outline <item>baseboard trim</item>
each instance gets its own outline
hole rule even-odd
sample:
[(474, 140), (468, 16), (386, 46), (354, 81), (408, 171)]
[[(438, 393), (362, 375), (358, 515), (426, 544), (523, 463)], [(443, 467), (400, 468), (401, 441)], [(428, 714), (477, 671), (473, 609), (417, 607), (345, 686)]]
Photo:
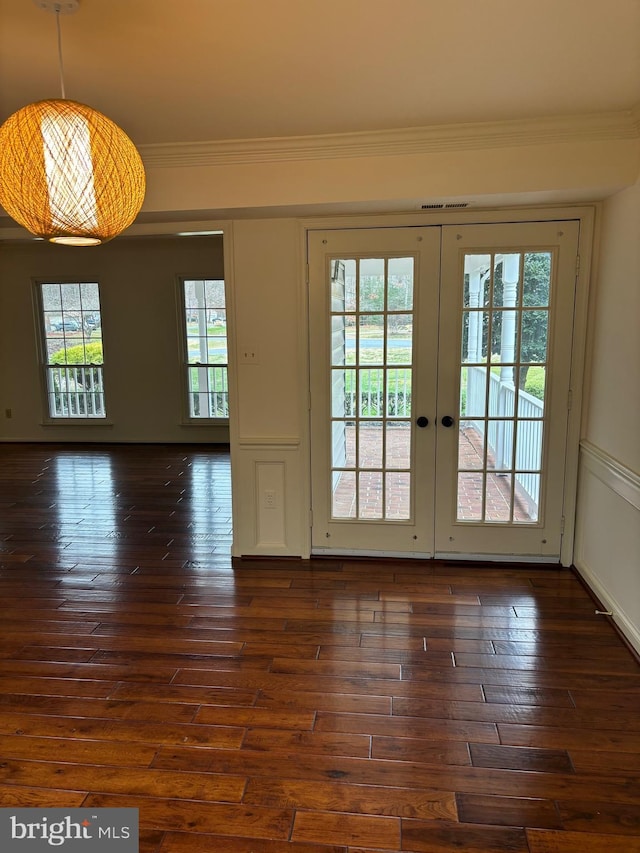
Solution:
[(640, 660), (640, 631), (627, 616), (621, 604), (608, 592), (588, 566), (583, 561), (579, 564), (573, 564), (572, 569), (588, 590), (592, 596), (599, 609), (610, 612), (610, 615), (603, 617), (608, 619), (634, 654)]

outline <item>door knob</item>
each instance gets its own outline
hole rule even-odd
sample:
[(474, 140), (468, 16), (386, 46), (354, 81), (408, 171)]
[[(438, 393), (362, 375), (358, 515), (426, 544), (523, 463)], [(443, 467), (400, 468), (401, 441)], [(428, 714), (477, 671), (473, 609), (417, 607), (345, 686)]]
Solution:
[(450, 416), (443, 416), (441, 420), (442, 425), (445, 427), (449, 427), (453, 426), (454, 422), (454, 418)]
[(417, 426), (421, 428), (425, 428), (428, 424), (429, 423), (428, 418), (424, 416), (421, 416), (417, 418), (416, 422)]

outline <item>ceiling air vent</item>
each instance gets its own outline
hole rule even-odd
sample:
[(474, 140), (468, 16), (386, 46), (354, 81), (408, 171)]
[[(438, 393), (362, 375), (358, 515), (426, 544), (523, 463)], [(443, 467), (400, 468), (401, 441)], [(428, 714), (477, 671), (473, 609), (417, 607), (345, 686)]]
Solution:
[(468, 207), (469, 203), (465, 202), (460, 202), (462, 203), (448, 203), (443, 206), (447, 209), (459, 209)]
[(445, 205), (441, 203), (434, 203), (432, 204), (425, 204), (421, 205), (421, 209), (423, 210), (436, 209), (442, 209)]

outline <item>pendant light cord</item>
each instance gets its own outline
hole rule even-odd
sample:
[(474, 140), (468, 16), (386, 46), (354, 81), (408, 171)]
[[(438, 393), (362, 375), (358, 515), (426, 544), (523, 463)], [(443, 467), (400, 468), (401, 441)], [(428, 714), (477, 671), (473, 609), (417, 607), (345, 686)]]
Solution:
[(60, 21), (60, 9), (59, 7), (55, 9), (56, 15), (57, 32), (58, 48), (58, 53), (59, 69), (61, 92), (61, 96), (63, 100), (66, 99), (63, 65), (62, 47), (62, 43)]

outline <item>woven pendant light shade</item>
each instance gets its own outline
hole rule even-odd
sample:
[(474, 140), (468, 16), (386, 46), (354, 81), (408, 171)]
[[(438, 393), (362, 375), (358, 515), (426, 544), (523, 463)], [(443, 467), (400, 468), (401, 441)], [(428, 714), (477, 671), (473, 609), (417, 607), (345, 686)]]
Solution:
[(17, 111), (0, 128), (0, 202), (10, 216), (32, 233), (43, 238), (72, 245), (94, 245), (112, 239), (133, 222), (143, 203), (145, 191), (145, 172), (139, 153), (129, 138), (115, 123), (99, 112), (85, 105), (65, 99), (35, 102)]

